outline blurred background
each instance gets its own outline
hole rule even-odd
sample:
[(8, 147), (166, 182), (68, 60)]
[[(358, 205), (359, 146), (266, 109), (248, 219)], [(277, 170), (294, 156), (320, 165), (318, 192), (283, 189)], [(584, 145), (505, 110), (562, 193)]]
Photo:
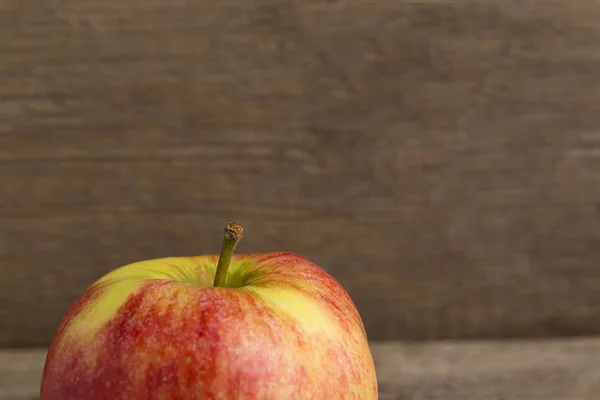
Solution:
[(111, 269), (135, 261), (158, 257), (218, 253), (224, 224), (233, 219), (246, 229), (238, 252), (290, 251), (302, 254), (326, 269), (347, 289), (361, 313), (371, 341), (559, 338), (594, 335), (600, 332), (600, 5), (595, 0), (561, 1), (297, 1), (247, 0), (196, 1), (0, 0), (0, 348), (47, 347), (62, 315), (87, 286)]

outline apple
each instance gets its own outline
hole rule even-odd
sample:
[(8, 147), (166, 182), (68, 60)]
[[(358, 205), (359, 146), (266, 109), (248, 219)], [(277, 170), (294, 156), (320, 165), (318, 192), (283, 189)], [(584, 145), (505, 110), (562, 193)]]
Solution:
[(226, 228), (220, 256), (173, 257), (138, 262), (115, 269), (92, 284), (72, 306), (59, 324), (47, 355), (41, 385), (41, 400), (143, 400), (316, 399), (330, 400), (341, 399), (373, 400), (378, 398), (375, 368), (361, 317), (348, 294), (336, 280), (321, 268), (302, 256), (286, 252), (234, 255), (234, 250), (243, 233), (242, 227), (230, 222)]

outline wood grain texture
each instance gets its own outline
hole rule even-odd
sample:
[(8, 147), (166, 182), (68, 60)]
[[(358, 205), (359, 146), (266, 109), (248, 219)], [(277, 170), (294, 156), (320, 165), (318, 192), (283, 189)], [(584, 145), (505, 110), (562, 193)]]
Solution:
[[(600, 339), (580, 339), (574, 340), (484, 342), (475, 341), (428, 343), (373, 342), (371, 346), (377, 369), (380, 400), (587, 400), (594, 400), (600, 398)], [(0, 400), (35, 400), (39, 398), (39, 388), (46, 350), (40, 349), (0, 350)]]
[(112, 268), (140, 259), (218, 252), (222, 225), (232, 218), (247, 229), (240, 252), (287, 250), (303, 254), (327, 269), (346, 287), (357, 304), (372, 339), (410, 339), (578, 335), (600, 333), (600, 113), (600, 4), (596, 1), (395, 1), (361, 2), (277, 1), (84, 1), (0, 0), (0, 322), (0, 345), (47, 345), (65, 310), (91, 282)]

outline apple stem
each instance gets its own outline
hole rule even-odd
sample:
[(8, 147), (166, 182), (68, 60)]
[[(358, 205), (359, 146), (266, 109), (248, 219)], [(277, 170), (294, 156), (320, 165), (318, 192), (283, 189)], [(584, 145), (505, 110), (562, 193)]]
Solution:
[(243, 235), (243, 228), (234, 222), (229, 222), (224, 230), (224, 235), (221, 252), (218, 261), (214, 283), (214, 287), (224, 287), (227, 272), (237, 244)]

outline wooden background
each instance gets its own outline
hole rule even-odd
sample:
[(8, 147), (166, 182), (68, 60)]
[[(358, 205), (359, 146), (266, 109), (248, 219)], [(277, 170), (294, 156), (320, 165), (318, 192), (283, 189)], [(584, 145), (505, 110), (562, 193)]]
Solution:
[(324, 267), (347, 288), (363, 316), (370, 339), (502, 338), (600, 334), (600, 3), (594, 0), (556, 1), (416, 1), (338, 2), (328, 1), (0, 0), (0, 346), (47, 345), (63, 313), (90, 283), (109, 270), (129, 262), (156, 257), (218, 252), (223, 225), (232, 218), (247, 229), (239, 252), (287, 250), (303, 254)]

